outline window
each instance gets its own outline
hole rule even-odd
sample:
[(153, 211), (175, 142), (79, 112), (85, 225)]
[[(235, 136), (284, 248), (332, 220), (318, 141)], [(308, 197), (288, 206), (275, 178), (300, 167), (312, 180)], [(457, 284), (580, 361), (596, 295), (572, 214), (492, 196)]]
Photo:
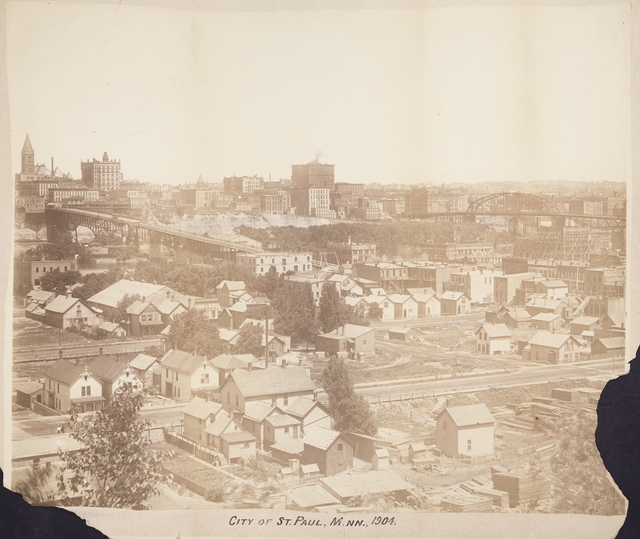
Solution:
[(170, 377), (169, 376), (168, 369), (166, 369), (166, 378)]
[(472, 440), (467, 440), (467, 451), (471, 451), (472, 449)]
[(443, 430), (446, 430), (447, 428), (447, 421), (445, 420), (443, 420)]
[(176, 370), (175, 376), (175, 380), (178, 381), (178, 373)]
[(90, 396), (91, 394), (91, 386), (86, 386), (86, 390), (87, 396)]
[(283, 405), (288, 405), (288, 396), (284, 396), (283, 401)]
[(344, 444), (340, 443), (338, 445), (338, 451), (343, 451), (343, 445)]
[(86, 388), (87, 387), (83, 386), (81, 388), (81, 395), (82, 397), (86, 396)]
[(239, 405), (239, 398), (237, 394), (235, 397), (235, 406), (238, 407)]
[(227, 392), (227, 403), (230, 403), (230, 394), (231, 393)]
[(145, 322), (146, 320), (146, 315), (142, 315), (141, 317), (141, 321)]
[(272, 406), (275, 406), (277, 402), (277, 398), (276, 397), (272, 397)]
[(249, 448), (249, 443), (247, 442), (244, 443), (244, 448)]
[(60, 391), (59, 383), (57, 383), (57, 393), (61, 392)]
[(39, 273), (39, 268), (38, 267), (34, 268), (36, 269), (36, 273)]
[(284, 433), (287, 434), (289, 433), (289, 428), (287, 425), (284, 429)]
[(46, 267), (43, 267), (43, 273), (46, 273)]
[(205, 384), (209, 383), (209, 374), (207, 373), (205, 374), (201, 374), (201, 384)]

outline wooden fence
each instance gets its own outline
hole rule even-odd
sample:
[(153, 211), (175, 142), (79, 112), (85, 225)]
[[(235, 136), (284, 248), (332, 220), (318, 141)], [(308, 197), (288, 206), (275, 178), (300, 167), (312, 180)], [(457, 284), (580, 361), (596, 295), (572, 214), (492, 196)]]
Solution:
[(196, 457), (206, 462), (216, 465), (221, 465), (220, 458), (221, 456), (215, 448), (210, 448), (194, 441), (175, 431), (172, 431), (163, 426), (163, 429), (164, 438), (166, 442), (194, 455)]

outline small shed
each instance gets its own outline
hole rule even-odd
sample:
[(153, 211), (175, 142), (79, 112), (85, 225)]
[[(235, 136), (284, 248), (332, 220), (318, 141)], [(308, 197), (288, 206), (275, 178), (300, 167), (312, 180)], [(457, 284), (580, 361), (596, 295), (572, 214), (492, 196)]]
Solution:
[(414, 463), (422, 461), (427, 460), (427, 454), (426, 447), (423, 442), (412, 442), (409, 446), (409, 458), (410, 462)]
[(160, 388), (161, 379), (160, 371), (161, 369), (159, 360), (155, 357), (140, 353), (128, 364), (134, 372), (143, 382), (145, 388), (155, 386)]
[(416, 329), (409, 327), (394, 327), (389, 329), (388, 335), (390, 340), (396, 340), (408, 342), (419, 341), (419, 334)]
[(599, 322), (599, 318), (595, 317), (587, 316), (580, 316), (571, 321), (570, 328), (570, 333), (573, 335), (581, 335), (585, 331), (594, 331)]
[(385, 448), (379, 448), (374, 451), (372, 458), (372, 469), (378, 471), (376, 470), (381, 470), (388, 469), (389, 465), (389, 451)]
[(121, 325), (117, 323), (105, 321), (101, 325), (97, 327), (97, 332), (98, 336), (109, 339), (121, 339), (126, 337), (127, 333), (125, 329)]
[(41, 382), (29, 381), (18, 385), (15, 387), (16, 391), (16, 403), (23, 408), (33, 409), (33, 403), (36, 402), (42, 403), (43, 401), (44, 386)]
[(321, 472), (317, 463), (313, 463), (309, 464), (304, 464), (300, 465), (300, 478), (307, 478), (319, 477), (321, 476)]

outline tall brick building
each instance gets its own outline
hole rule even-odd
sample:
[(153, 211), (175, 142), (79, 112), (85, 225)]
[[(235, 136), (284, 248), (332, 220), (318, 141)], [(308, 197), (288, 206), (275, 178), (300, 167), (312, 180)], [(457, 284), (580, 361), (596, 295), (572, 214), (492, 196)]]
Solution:
[(82, 181), (89, 187), (101, 191), (108, 191), (117, 190), (122, 180), (122, 174), (120, 168), (120, 161), (112, 160), (109, 159), (107, 152), (104, 152), (102, 161), (98, 161), (95, 157), (92, 161), (81, 162)]
[(317, 161), (313, 161), (303, 165), (292, 165), (292, 187), (297, 189), (316, 188), (324, 188), (333, 191), (335, 180), (334, 165), (320, 163)]

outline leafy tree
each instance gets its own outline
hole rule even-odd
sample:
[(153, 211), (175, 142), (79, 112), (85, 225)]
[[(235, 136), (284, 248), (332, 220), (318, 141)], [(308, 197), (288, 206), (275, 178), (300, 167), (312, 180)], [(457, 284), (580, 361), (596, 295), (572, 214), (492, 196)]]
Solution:
[(77, 254), (77, 259), (80, 264), (88, 264), (92, 263), (94, 259), (89, 249), (85, 246), (78, 243), (73, 240), (73, 236), (70, 231), (65, 233), (58, 233), (53, 240), (53, 242), (38, 246), (29, 250), (23, 255), (25, 259), (33, 260), (37, 260), (43, 257), (48, 260), (66, 260), (75, 258)]
[(171, 323), (171, 328), (169, 334), (173, 347), (180, 350), (205, 355), (210, 358), (218, 356), (223, 352), (224, 346), (219, 336), (218, 328), (215, 321), (205, 318), (204, 314), (200, 311), (192, 309), (175, 316)]
[(285, 281), (277, 290), (272, 303), (274, 311), (274, 328), (278, 334), (291, 336), (293, 341), (298, 343), (303, 342), (307, 343), (314, 340), (318, 332), (315, 319), (315, 305), (311, 285), (307, 283), (301, 283), (293, 281)]
[(319, 303), (319, 324), (323, 334), (334, 330), (342, 325), (343, 313), (341, 310), (340, 296), (336, 287), (330, 282), (325, 282), (322, 287)]
[(256, 356), (260, 356), (264, 353), (264, 348), (261, 344), (263, 335), (263, 330), (260, 325), (252, 324), (248, 324), (241, 328), (238, 337), (238, 342), (235, 348), (238, 353), (248, 353)]
[(269, 269), (264, 278), (263, 283), (263, 291), (269, 299), (273, 299), (276, 291), (282, 283), (282, 279), (278, 275), (276, 268), (272, 265)]
[(82, 275), (77, 271), (61, 272), (57, 269), (52, 272), (47, 273), (43, 275), (40, 280), (40, 285), (42, 290), (55, 292), (58, 295), (63, 295), (66, 291), (67, 287), (82, 281)]
[(342, 432), (346, 431), (370, 435), (374, 435), (378, 432), (374, 416), (368, 402), (360, 396), (356, 395), (347, 364), (340, 358), (332, 356), (329, 360), (324, 370), (322, 382), (329, 399), (329, 406), (336, 429)]
[(47, 462), (43, 467), (39, 463), (34, 462), (29, 469), (27, 478), (16, 482), (13, 489), (23, 495), (24, 499), (32, 505), (40, 505), (54, 500), (56, 494), (55, 477), (55, 470), (51, 462)]
[(380, 320), (383, 314), (381, 307), (377, 304), (371, 303), (367, 311), (366, 316), (368, 320), (373, 321)]
[(127, 319), (127, 308), (137, 301), (142, 301), (142, 296), (136, 293), (132, 295), (127, 294), (126, 293), (116, 305), (114, 317), (117, 322), (120, 322)]
[(581, 411), (574, 415), (569, 415), (559, 419), (552, 427), (553, 434), (558, 443), (558, 451), (551, 459), (552, 484), (555, 491), (554, 500), (556, 512), (601, 515), (614, 515), (625, 514), (625, 501), (611, 483), (594, 440), (597, 418), (595, 412)]
[(139, 420), (139, 412), (144, 400), (143, 394), (130, 386), (126, 385), (114, 392), (112, 400), (104, 409), (84, 418), (80, 418), (75, 410), (71, 410), (71, 417), (67, 424), (72, 438), (84, 444), (84, 449), (74, 453), (60, 451), (60, 457), (63, 465), (57, 476), (58, 489), (61, 494), (69, 495), (82, 494), (84, 505), (115, 508), (145, 509), (147, 500), (158, 492), (158, 487), (164, 477), (161, 471), (161, 457), (157, 452), (146, 450), (150, 442), (145, 433), (150, 424), (150, 420)]

